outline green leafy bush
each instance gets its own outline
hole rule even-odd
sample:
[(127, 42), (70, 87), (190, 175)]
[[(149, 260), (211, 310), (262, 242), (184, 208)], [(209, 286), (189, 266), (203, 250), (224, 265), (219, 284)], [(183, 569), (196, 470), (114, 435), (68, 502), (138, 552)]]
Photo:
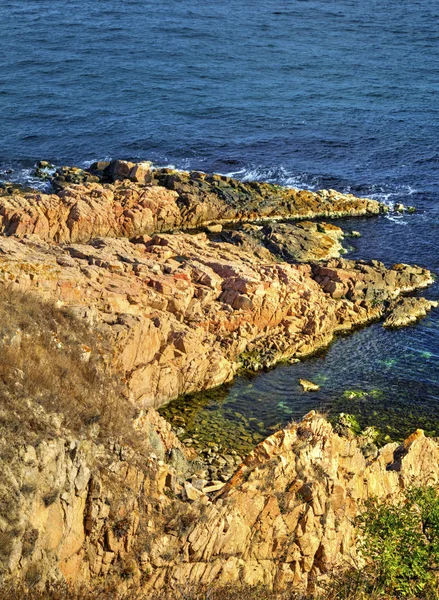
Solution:
[(409, 489), (404, 500), (396, 504), (387, 503), (379, 504), (373, 499), (368, 503), (366, 512), (358, 518), (358, 524), (364, 535), (361, 550), (362, 554), (368, 561), (368, 566), (364, 569), (365, 580), (373, 584), (374, 589), (379, 588), (382, 592), (400, 597), (439, 599), (437, 574), (439, 567), (439, 492), (434, 486)]

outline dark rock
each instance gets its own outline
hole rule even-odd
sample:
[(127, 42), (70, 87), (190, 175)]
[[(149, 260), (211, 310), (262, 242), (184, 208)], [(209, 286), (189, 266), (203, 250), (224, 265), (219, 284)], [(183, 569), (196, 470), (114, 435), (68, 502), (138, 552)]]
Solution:
[(101, 179), (97, 176), (89, 172), (77, 167), (73, 167), (63, 166), (56, 170), (52, 178), (51, 179), (52, 185), (55, 191), (59, 191), (70, 186), (71, 184), (78, 185), (90, 183), (100, 183)]

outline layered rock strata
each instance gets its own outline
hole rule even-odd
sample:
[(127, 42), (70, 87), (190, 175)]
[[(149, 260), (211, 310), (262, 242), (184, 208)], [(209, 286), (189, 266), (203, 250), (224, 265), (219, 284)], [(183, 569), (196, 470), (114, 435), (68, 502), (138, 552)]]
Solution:
[[(186, 589), (192, 584), (261, 584), (274, 589), (312, 590), (339, 568), (358, 563), (356, 516), (364, 510), (364, 501), (372, 496), (381, 501), (399, 500), (406, 487), (412, 485), (437, 485), (439, 481), (439, 446), (418, 431), (401, 445), (389, 444), (366, 459), (356, 438), (339, 436), (324, 419), (312, 413), (300, 423), (274, 434), (262, 443), (244, 460), (228, 483), (219, 490), (201, 491), (195, 479), (185, 480), (180, 468), (162, 459), (176, 452), (171, 434), (151, 410), (141, 424), (147, 437), (159, 429), (154, 445), (158, 454), (139, 462), (131, 449), (115, 444), (107, 446), (76, 439), (61, 430), (59, 438), (24, 447), (3, 472), (2, 498), (18, 514), (12, 529), (2, 528), (1, 559), (5, 576), (38, 577), (38, 581), (62, 577), (73, 583), (93, 582), (94, 577), (117, 575), (122, 588), (132, 587), (144, 589), (145, 597), (156, 598), (162, 588)], [(185, 462), (184, 452), (180, 449), (180, 466)]]
[(256, 368), (272, 365), (283, 358), (305, 356), (330, 342), (337, 331), (345, 331), (380, 317), (385, 312), (385, 301), (405, 292), (428, 285), (432, 280), (427, 270), (400, 264), (388, 270), (382, 263), (337, 259), (312, 265), (278, 263), (273, 255), (270, 263), (230, 244), (209, 241), (205, 234), (192, 235), (180, 233), (137, 238), (132, 242), (126, 239), (95, 239), (91, 243), (56, 246), (33, 239), (0, 238), (0, 280), (3, 284), (32, 291), (47, 299), (68, 306), (91, 323), (102, 323), (112, 340), (127, 380), (133, 402), (142, 406), (157, 406), (178, 395), (219, 385), (231, 379), (241, 365)]

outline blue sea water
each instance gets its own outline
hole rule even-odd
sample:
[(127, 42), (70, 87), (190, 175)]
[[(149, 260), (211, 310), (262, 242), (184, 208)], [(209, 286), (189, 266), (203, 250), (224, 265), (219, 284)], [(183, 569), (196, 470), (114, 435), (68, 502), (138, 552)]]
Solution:
[[(0, 3), (0, 178), (29, 181), (34, 161), (45, 158), (57, 164), (84, 164), (95, 159), (114, 158), (151, 159), (157, 163), (224, 173), (311, 189), (329, 187), (387, 201), (414, 205), (419, 209), (414, 216), (393, 216), (347, 223), (364, 234), (355, 243), (350, 256), (421, 264), (439, 273), (439, 37), (439, 0), (362, 1), (352, 0), (203, 0), (152, 2), (148, 0), (11, 0)], [(379, 404), (394, 419), (394, 410), (439, 420), (439, 327), (437, 311), (416, 326), (397, 332), (385, 332), (377, 325), (335, 343), (325, 357), (274, 370), (253, 380), (238, 380), (225, 395), (220, 408), (225, 415), (240, 411), (252, 419), (263, 417), (266, 428), (322, 402), (336, 402), (344, 388), (369, 389), (380, 387), (385, 393)], [(321, 379), (323, 391), (305, 397), (297, 385), (298, 376)], [(376, 408), (353, 406), (353, 410), (370, 414)], [(219, 410), (215, 399), (202, 410)], [(438, 298), (437, 284), (428, 291), (429, 297)]]

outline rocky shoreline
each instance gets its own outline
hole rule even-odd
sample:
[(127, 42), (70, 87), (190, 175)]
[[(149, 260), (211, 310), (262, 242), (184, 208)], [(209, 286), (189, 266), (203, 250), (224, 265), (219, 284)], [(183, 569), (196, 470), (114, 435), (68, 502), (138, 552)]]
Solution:
[[(434, 276), (423, 267), (342, 258), (344, 231), (322, 219), (380, 215), (387, 209), (375, 201), (327, 190), (317, 192), (299, 191), (256, 182), (244, 183), (225, 176), (151, 168), (150, 163), (94, 163), (88, 171), (66, 166), (53, 173), (41, 162), (40, 175), (51, 179), (53, 194), (5, 186), (0, 193), (0, 285), (67, 309), (111, 344), (113, 355), (97, 357), (124, 380), (127, 398), (138, 414), (131, 426), (146, 437), (142, 453), (113, 440), (98, 444), (90, 427), (82, 440), (61, 426), (58, 437), (18, 448), (7, 471), (4, 494), (16, 493), (22, 519), (13, 538), (6, 517), (0, 524), (0, 533), (11, 542), (4, 552), (3, 573), (19, 577), (38, 561), (42, 579), (63, 577), (78, 584), (129, 566), (130, 580), (150, 591), (182, 583), (242, 582), (281, 589), (289, 584), (305, 591), (355, 553), (355, 532), (350, 522), (371, 492), (380, 497), (399, 497), (409, 475), (437, 483), (437, 443), (418, 434), (400, 449), (396, 443), (380, 450), (344, 431), (341, 437), (324, 419), (314, 414), (263, 441), (246, 459), (235, 452), (221, 453), (219, 445), (195, 451), (181, 443), (169, 426), (154, 410), (177, 396), (218, 386), (231, 380), (240, 369), (257, 370), (274, 366), (279, 361), (303, 358), (328, 345), (336, 335), (381, 319), (385, 327), (399, 327), (414, 322), (438, 303), (407, 295), (431, 284)], [(1, 342), (21, 348), (21, 330)], [(94, 359), (91, 347), (83, 346), (80, 360)], [(31, 548), (26, 545), (30, 530), (37, 533)], [(51, 503), (47, 501), (49, 490), (59, 490)], [(148, 456), (146, 472), (137, 466)], [(25, 498), (19, 490), (34, 486)]]
[[(137, 165), (116, 160), (101, 171), (101, 179), (111, 178), (112, 183), (97, 183), (98, 175), (90, 175), (91, 181), (72, 183), (58, 170), (53, 180), (59, 194), (21, 193), (16, 191), (0, 196), (0, 279), (9, 286), (31, 291), (72, 309), (92, 323), (102, 324), (113, 341), (135, 405), (157, 407), (182, 394), (207, 389), (229, 381), (241, 367), (257, 370), (291, 357), (302, 358), (329, 344), (337, 332), (346, 331), (384, 316), (391, 325), (396, 297), (431, 284), (433, 278), (426, 269), (399, 264), (387, 269), (382, 263), (340, 259), (342, 229), (322, 222), (276, 223), (261, 227), (250, 223), (213, 234), (184, 232), (213, 223), (258, 221), (263, 214), (267, 218), (375, 215), (385, 210), (375, 201), (332, 192), (299, 192), (267, 184), (244, 184), (232, 179), (196, 173), (173, 172), (168, 169), (151, 171), (148, 162)], [(405, 322), (401, 312), (409, 313), (408, 322), (433, 306), (428, 300), (412, 299), (410, 303), (398, 304), (398, 323)]]

